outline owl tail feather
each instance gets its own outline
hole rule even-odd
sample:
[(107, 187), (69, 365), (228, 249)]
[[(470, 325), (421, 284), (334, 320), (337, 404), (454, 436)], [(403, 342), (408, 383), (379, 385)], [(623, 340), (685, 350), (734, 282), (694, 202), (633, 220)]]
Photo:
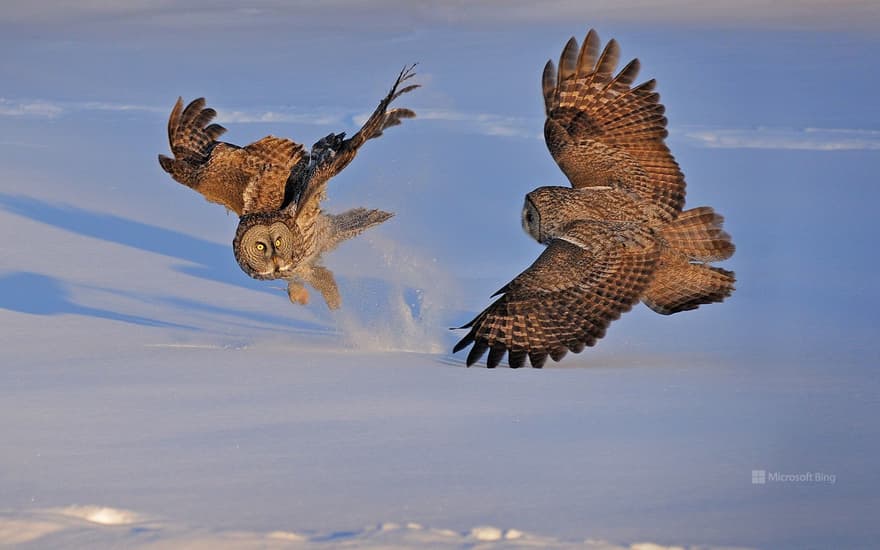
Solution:
[(695, 309), (701, 305), (723, 301), (733, 293), (736, 280), (734, 272), (700, 263), (692, 263), (679, 253), (670, 250), (661, 254), (660, 263), (648, 288), (642, 296), (642, 301), (655, 312), (665, 315)]
[(333, 229), (333, 237), (334, 245), (355, 237), (367, 229), (380, 224), (392, 217), (393, 213), (386, 212), (379, 210), (370, 210), (363, 208), (355, 208), (336, 215), (329, 216)]
[(734, 272), (709, 265), (705, 262), (727, 259), (734, 254), (735, 248), (730, 236), (722, 230), (723, 218), (710, 207), (699, 207), (682, 212), (677, 219), (662, 229), (661, 236), (669, 246), (662, 253), (652, 281), (641, 300), (655, 312), (666, 315), (697, 308), (703, 304), (721, 302), (732, 294), (736, 280)]
[(733, 255), (735, 248), (730, 236), (722, 229), (723, 217), (715, 212), (711, 207), (704, 206), (695, 208), (682, 212), (677, 219), (663, 228), (661, 234), (671, 247), (685, 254), (689, 259), (704, 262), (709, 262), (727, 259)]

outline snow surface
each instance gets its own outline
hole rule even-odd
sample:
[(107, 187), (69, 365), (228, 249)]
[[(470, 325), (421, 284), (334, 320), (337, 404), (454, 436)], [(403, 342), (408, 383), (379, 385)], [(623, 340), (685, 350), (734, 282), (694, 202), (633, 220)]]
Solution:
[[(49, 43), (6, 29), (0, 42), (16, 55), (0, 64), (8, 105), (29, 99), (41, 109), (7, 108), (0, 123), (0, 421), (0, 544), (28, 548), (330, 548), (626, 548), (644, 550), (673, 547), (858, 548), (880, 539), (880, 489), (877, 367), (880, 363), (876, 246), (877, 150), (818, 151), (703, 148), (672, 125), (671, 144), (689, 179), (689, 205), (711, 204), (724, 214), (739, 251), (725, 266), (738, 271), (738, 291), (728, 303), (665, 318), (639, 306), (614, 324), (598, 346), (544, 370), (463, 368), (463, 356), (449, 353), (462, 325), (541, 250), (519, 228), (522, 194), (539, 184), (563, 182), (541, 143), (540, 69), (547, 57), (589, 22), (478, 31), (445, 28), (403, 33), (393, 41), (383, 34), (324, 38), (321, 30), (272, 35), (279, 48), (237, 50), (220, 63), (212, 30), (151, 36), (114, 19), (110, 37), (72, 38)], [(396, 211), (395, 218), (333, 252), (326, 260), (340, 277), (344, 309), (330, 314), (318, 299), (305, 308), (288, 303), (282, 284), (249, 280), (235, 264), (230, 245), (237, 220), (166, 177), (155, 158), (167, 149), (164, 117), (178, 95), (207, 95), (212, 105), (239, 107), (241, 113), (277, 110), (334, 115), (309, 122), (228, 123), (230, 140), (242, 143), (270, 132), (310, 142), (330, 131), (347, 130), (383, 94), (399, 66), (420, 59), (424, 88), (403, 104), (436, 116), (408, 121), (371, 144), (329, 187), (331, 211), (361, 205)], [(843, 108), (865, 104), (875, 85), (851, 86), (849, 74), (877, 80), (863, 65), (879, 56), (851, 54), (877, 45), (847, 36), (844, 55), (822, 34), (643, 32), (602, 32), (642, 58), (646, 78), (658, 75), (673, 123), (846, 127), (872, 122)], [(834, 474), (836, 482), (752, 484), (753, 471)], [(307, 62), (315, 82), (295, 82), (276, 68)], [(477, 68), (459, 61), (476, 50), (492, 61)], [(791, 90), (815, 90), (823, 109)], [(292, 52), (324, 48), (324, 62)]]
[[(288, 531), (263, 532), (201, 529), (172, 522), (140, 517), (129, 511), (107, 508), (71, 506), (63, 508), (32, 511), (25, 517), (0, 518), (0, 540), (23, 548), (38, 547), (68, 547), (72, 545), (159, 549), (164, 548), (213, 549), (344, 548), (390, 549), (395, 548), (451, 548), (484, 549), (501, 547), (510, 548), (539, 548), (553, 550), (577, 549), (594, 550), (685, 550), (679, 546), (666, 546), (645, 542), (622, 546), (599, 540), (565, 541), (532, 535), (513, 529), (504, 530), (489, 526), (476, 527), (467, 532), (430, 528), (412, 522), (405, 524), (387, 523), (356, 530), (327, 533), (300, 533)], [(99, 521), (94, 515), (113, 517), (120, 521)]]

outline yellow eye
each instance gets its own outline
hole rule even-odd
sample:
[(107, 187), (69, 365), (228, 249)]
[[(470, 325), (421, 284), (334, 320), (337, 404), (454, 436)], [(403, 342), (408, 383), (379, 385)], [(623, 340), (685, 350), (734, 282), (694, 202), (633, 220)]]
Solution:
[(280, 248), (282, 242), (280, 238), (277, 238), (274, 243), (276, 248)]
[(266, 247), (263, 243), (257, 243), (256, 247), (258, 251), (264, 251)]

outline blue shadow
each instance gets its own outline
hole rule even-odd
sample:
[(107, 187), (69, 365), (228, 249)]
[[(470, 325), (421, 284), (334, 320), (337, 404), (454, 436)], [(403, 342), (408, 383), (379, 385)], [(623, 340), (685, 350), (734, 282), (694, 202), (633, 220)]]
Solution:
[[(273, 294), (286, 301), (287, 295), (262, 281), (255, 281), (243, 274), (234, 259), (230, 245), (222, 245), (172, 230), (106, 213), (93, 211), (65, 204), (53, 203), (25, 196), (0, 192), (0, 210), (80, 235), (178, 259), (184, 264), (173, 266), (176, 271), (204, 279)], [(176, 326), (73, 304), (68, 298), (69, 293), (63, 281), (39, 274), (14, 274), (0, 280), (0, 307), (36, 314), (76, 313), (145, 324)], [(339, 277), (339, 281), (343, 295), (343, 304), (366, 324), (377, 319), (394, 319), (388, 309), (394, 301), (392, 294), (401, 291), (413, 318), (419, 319), (422, 315), (420, 290), (413, 288), (400, 288), (380, 279)], [(171, 296), (143, 296), (129, 292), (103, 288), (101, 290), (149, 302), (161, 301), (173, 307), (238, 318), (248, 322), (332, 334), (333, 316), (325, 307), (319, 293), (310, 289), (313, 304), (309, 306), (319, 319), (318, 323), (227, 308)]]
[(177, 271), (201, 278), (257, 290), (267, 290), (241, 272), (233, 257), (231, 246), (224, 246), (179, 232), (109, 214), (91, 211), (68, 205), (53, 204), (25, 196), (0, 193), (0, 207), (8, 212), (81, 235), (179, 259), (194, 265), (174, 266)]
[(355, 531), (338, 531), (331, 533), (314, 537), (311, 540), (315, 542), (328, 542), (341, 541), (346, 539), (350, 539), (360, 534), (359, 532)]
[(80, 305), (71, 301), (69, 291), (63, 282), (45, 275), (28, 272), (15, 272), (0, 277), (0, 308), (21, 313), (49, 316), (67, 314), (81, 315), (144, 326), (177, 328), (195, 330), (193, 327), (95, 308)]
[[(274, 326), (276, 328), (267, 328), (266, 326), (242, 325), (263, 330), (272, 330), (287, 333), (293, 331), (310, 332), (330, 335), (336, 332), (327, 326), (294, 318), (223, 307), (179, 297), (170, 297), (148, 298), (126, 293), (120, 293), (147, 302), (158, 302), (181, 310), (201, 312), (213, 316), (220, 316), (237, 318), (245, 322)], [(279, 298), (287, 301), (287, 295), (279, 292)], [(300, 307), (291, 304), (291, 308)]]

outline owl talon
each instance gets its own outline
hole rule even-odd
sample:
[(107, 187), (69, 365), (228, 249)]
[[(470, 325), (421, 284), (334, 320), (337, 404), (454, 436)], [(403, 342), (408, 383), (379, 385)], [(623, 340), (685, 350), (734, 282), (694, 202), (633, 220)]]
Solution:
[(309, 298), (309, 294), (307, 290), (301, 285), (290, 283), (288, 285), (288, 295), (291, 302), (299, 304), (304, 305), (308, 304)]

